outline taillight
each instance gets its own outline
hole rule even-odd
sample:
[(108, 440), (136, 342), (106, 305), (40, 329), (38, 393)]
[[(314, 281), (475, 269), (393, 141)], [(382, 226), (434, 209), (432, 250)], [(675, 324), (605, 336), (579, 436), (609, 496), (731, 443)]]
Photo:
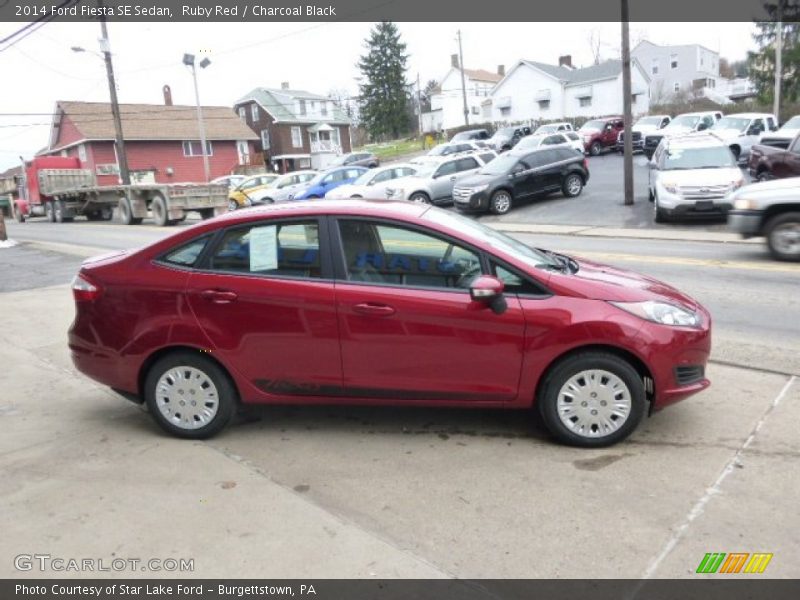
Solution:
[(79, 302), (82, 301), (91, 302), (97, 299), (100, 295), (101, 291), (100, 287), (90, 281), (87, 276), (80, 273), (73, 278), (71, 286), (75, 300)]

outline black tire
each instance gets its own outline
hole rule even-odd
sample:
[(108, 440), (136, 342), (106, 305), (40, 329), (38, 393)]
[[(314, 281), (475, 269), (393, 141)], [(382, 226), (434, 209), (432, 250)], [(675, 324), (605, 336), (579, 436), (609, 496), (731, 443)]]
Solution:
[(95, 211), (92, 211), (85, 214), (86, 217), (88, 221), (97, 221), (101, 219), (101, 215), (99, 210)]
[(169, 224), (169, 220), (166, 203), (163, 197), (159, 194), (155, 194), (151, 201), (150, 207), (154, 221), (157, 226), (166, 226)]
[(764, 182), (769, 181), (772, 179), (770, 172), (766, 170), (761, 170), (763, 171), (758, 172), (756, 176), (756, 181), (760, 182)]
[(47, 201), (45, 204), (45, 213), (48, 222), (53, 223), (56, 221), (55, 216), (54, 206), (52, 201)]
[(774, 217), (765, 225), (765, 234), (769, 251), (774, 259), (782, 261), (800, 261), (800, 242), (791, 243), (787, 246), (786, 240), (781, 239), (789, 229), (793, 238), (795, 236), (800, 236), (800, 212), (788, 212)]
[(654, 202), (654, 194), (652, 188), (651, 189), (648, 185), (648, 199), (651, 203)]
[(490, 212), (496, 215), (505, 215), (510, 211), (513, 205), (513, 196), (508, 190), (498, 190), (492, 194), (489, 204), (489, 208)]
[(409, 197), (409, 201), (425, 204), (431, 204), (431, 199), (426, 193), (422, 192), (413, 192)]
[(313, 200), (320, 199), (320, 196), (316, 195), (312, 195), (308, 197), (309, 200)]
[(581, 194), (584, 183), (582, 177), (576, 173), (569, 173), (564, 179), (562, 183), (562, 192), (565, 197), (575, 197)]
[(56, 200), (53, 204), (53, 214), (55, 222), (59, 223), (63, 223), (68, 220), (65, 216), (65, 210), (64, 205), (62, 200)]
[(118, 212), (120, 223), (127, 225), (137, 225), (141, 223), (143, 219), (140, 217), (133, 217), (132, 210), (129, 200), (126, 198), (121, 198), (118, 203)]
[(100, 215), (100, 219), (104, 221), (108, 221), (112, 220), (113, 216), (113, 212), (112, 207), (106, 206), (99, 210)]
[(730, 149), (737, 163), (739, 159), (741, 154), (741, 150), (740, 147), (736, 146), (731, 146)]
[(593, 142), (590, 147), (589, 152), (592, 156), (599, 156), (601, 152), (601, 147), (599, 143), (597, 142)]
[[(600, 351), (587, 351), (574, 354), (557, 363), (549, 370), (540, 386), (537, 401), (539, 411), (546, 426), (552, 435), (563, 443), (574, 446), (589, 448), (609, 446), (626, 438), (635, 430), (645, 413), (646, 398), (643, 380), (630, 363), (616, 355)], [(588, 436), (577, 433), (568, 427), (559, 416), (558, 400), (562, 387), (572, 378), (583, 372), (593, 370), (600, 370), (614, 375), (621, 381), (630, 399), (630, 404), (627, 417), (617, 429), (605, 435)], [(591, 433), (595, 433), (596, 424), (589, 427)], [(593, 402), (603, 403), (602, 399)]]
[[(221, 431), (230, 421), (236, 411), (238, 395), (227, 374), (212, 360), (201, 355), (200, 352), (180, 351), (165, 356), (152, 365), (147, 374), (144, 386), (145, 401), (151, 414), (159, 426), (167, 432), (177, 437), (188, 439), (206, 439)], [(183, 428), (167, 418), (159, 407), (158, 383), (162, 376), (176, 367), (188, 367), (202, 372), (213, 384), (217, 392), (217, 412), (206, 425), (195, 429)], [(176, 418), (180, 420), (180, 413), (176, 412)]]
[(368, 168), (373, 169), (378, 167), (378, 163), (373, 163), (375, 162), (368, 164)]
[(667, 220), (667, 214), (663, 209), (659, 207), (658, 202), (657, 196), (654, 196), (654, 223), (665, 223)]

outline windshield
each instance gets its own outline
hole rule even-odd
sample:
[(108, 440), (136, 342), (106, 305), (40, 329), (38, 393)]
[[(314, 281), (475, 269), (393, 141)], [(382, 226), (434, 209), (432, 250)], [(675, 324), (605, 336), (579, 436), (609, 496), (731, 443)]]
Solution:
[(543, 136), (530, 136), (520, 140), (514, 150), (525, 150), (538, 148), (541, 144), (544, 138)]
[(508, 236), (467, 217), (437, 208), (431, 208), (423, 214), (423, 218), (435, 223), (445, 226), (462, 234), (480, 239), (496, 249), (532, 267), (541, 268), (553, 268), (561, 271), (563, 263), (554, 256), (528, 246)]
[(516, 128), (510, 127), (507, 128), (503, 128), (498, 130), (494, 133), (493, 137), (512, 137)]
[(700, 119), (700, 116), (695, 116), (686, 115), (677, 117), (667, 126), (668, 128), (679, 127), (688, 127), (693, 128), (697, 123)]
[(715, 146), (713, 147), (691, 148), (685, 148), (671, 149), (666, 153), (664, 163), (663, 170), (677, 170), (711, 168), (732, 168), (736, 166), (730, 149), (726, 146)]
[(781, 127), (783, 129), (800, 129), (800, 116), (794, 116)]
[(663, 119), (661, 117), (645, 117), (638, 120), (635, 125), (659, 125)]
[(585, 123), (580, 129), (581, 131), (590, 130), (602, 130), (607, 122), (600, 120), (592, 120)]
[(748, 126), (751, 120), (746, 118), (724, 117), (712, 126), (712, 129), (733, 129), (739, 131), (744, 131)]
[(493, 160), (478, 171), (479, 174), (496, 175), (502, 175), (508, 173), (511, 169), (519, 160), (519, 156), (514, 155), (504, 154)]
[(535, 133), (547, 133), (554, 132), (558, 130), (558, 125), (556, 124), (553, 124), (549, 125), (543, 125), (538, 128), (537, 128)]
[(337, 157), (332, 160), (329, 164), (329, 166), (340, 166), (345, 164), (345, 162), (349, 156), (349, 155), (345, 154)]

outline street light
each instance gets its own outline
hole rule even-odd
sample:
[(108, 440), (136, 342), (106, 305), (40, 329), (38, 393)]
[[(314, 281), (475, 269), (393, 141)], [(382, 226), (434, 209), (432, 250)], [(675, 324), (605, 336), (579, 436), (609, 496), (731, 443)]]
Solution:
[[(195, 63), (195, 57), (193, 54), (185, 53), (182, 60), (183, 64), (191, 68), (193, 79), (195, 92), (197, 115), (200, 133), (204, 168), (205, 178), (206, 183), (210, 180), (210, 170), (207, 149), (207, 145), (205, 128), (199, 96), (198, 84)], [(199, 66), (204, 69), (210, 65), (211, 61), (206, 57), (199, 62)]]

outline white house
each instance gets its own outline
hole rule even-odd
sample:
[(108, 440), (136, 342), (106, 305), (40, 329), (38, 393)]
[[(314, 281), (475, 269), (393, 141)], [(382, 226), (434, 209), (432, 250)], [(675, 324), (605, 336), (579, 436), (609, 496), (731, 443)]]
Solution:
[[(561, 56), (558, 66), (526, 60), (517, 62), (491, 92), (491, 109), (484, 108), (494, 122), (517, 122), (529, 120), (555, 120), (567, 118), (618, 115), (623, 113), (622, 64), (620, 60), (611, 60), (584, 68), (572, 68), (571, 56)], [(641, 114), (649, 111), (649, 79), (637, 61), (633, 61), (631, 67), (633, 114)]]
[[(439, 124), (440, 128), (448, 129), (465, 125), (464, 106), (464, 94), (462, 88), (461, 70), (459, 66), (457, 55), (452, 55), (451, 60), (451, 67), (447, 74), (440, 80), (437, 92), (431, 95), (431, 113), (436, 113), (429, 117), (431, 123)], [(494, 86), (503, 78), (504, 68), (501, 64), (496, 73), (480, 69), (463, 69), (469, 124), (484, 121), (481, 109), (482, 102), (486, 100)], [(423, 113), (423, 121), (428, 121)]]

